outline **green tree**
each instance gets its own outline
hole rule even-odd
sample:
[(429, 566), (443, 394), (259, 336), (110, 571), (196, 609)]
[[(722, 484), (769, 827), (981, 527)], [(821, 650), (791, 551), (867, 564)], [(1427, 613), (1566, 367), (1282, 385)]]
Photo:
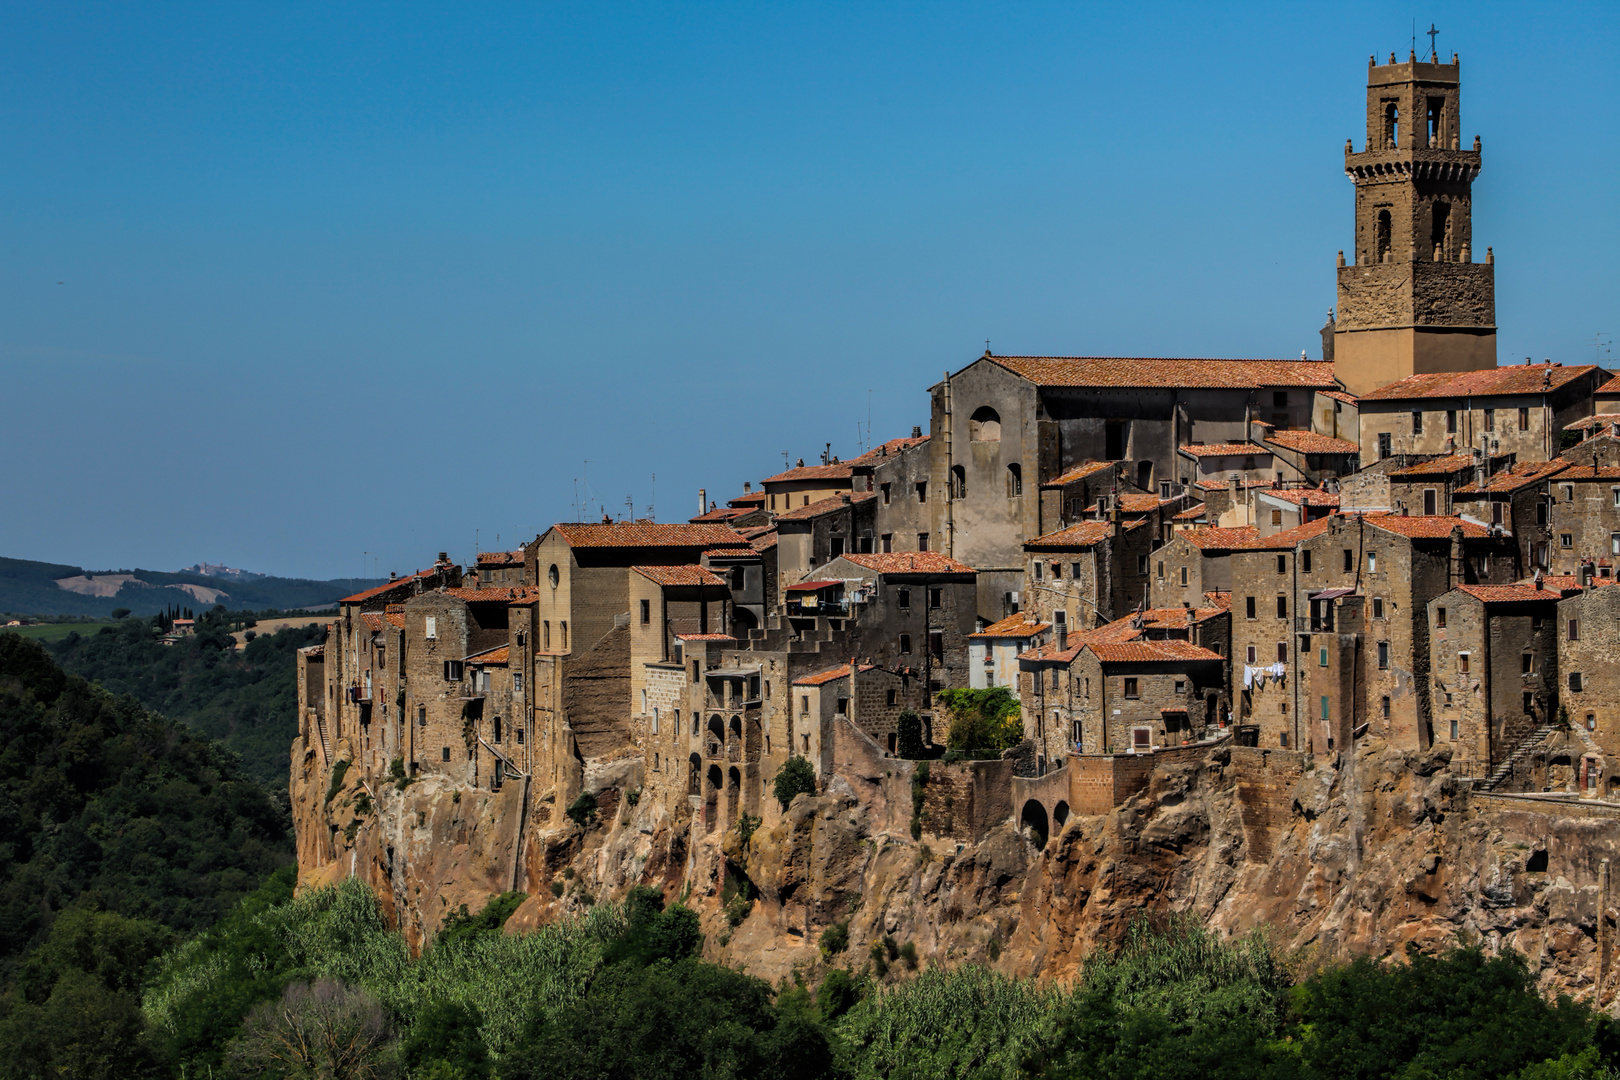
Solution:
[(787, 760), (778, 771), (773, 781), (773, 793), (784, 812), (799, 793), (814, 794), (818, 788), (814, 766), (808, 759), (802, 756), (794, 755)]
[(908, 709), (901, 712), (897, 720), (897, 752), (899, 757), (909, 759), (922, 758), (927, 753), (922, 736), (923, 729), (921, 717), (915, 711)]
[(401, 1058), (409, 1075), (413, 1077), (426, 1073), (430, 1066), (438, 1065), (437, 1073), (472, 1080), (482, 1080), (490, 1075), (491, 1068), (488, 1052), (478, 1030), (483, 1021), (477, 1006), (448, 1001), (436, 1001), (421, 1011), (403, 1043)]
[(947, 739), (950, 752), (968, 754), (997, 754), (1014, 746), (1024, 738), (1018, 702), (1006, 686), (984, 689), (958, 689), (942, 691), (936, 696), (951, 714)]
[(226, 1057), (238, 1076), (333, 1080), (371, 1080), (388, 1074), (388, 1051), (394, 1036), (387, 1012), (374, 996), (334, 979), (324, 979), (290, 985), (278, 1001), (261, 1003), (250, 1012)]

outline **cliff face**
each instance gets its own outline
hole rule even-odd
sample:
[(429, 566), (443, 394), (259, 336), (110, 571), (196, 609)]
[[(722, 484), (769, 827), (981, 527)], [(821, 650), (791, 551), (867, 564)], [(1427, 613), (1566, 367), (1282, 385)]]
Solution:
[[(517, 886), (531, 895), (509, 924), (517, 932), (646, 882), (680, 893), (704, 915), (708, 957), (771, 980), (824, 965), (817, 943), (828, 925), (848, 920), (849, 949), (832, 964), (863, 964), (869, 944), (886, 936), (914, 944), (923, 964), (977, 960), (1017, 975), (1071, 977), (1089, 948), (1114, 938), (1144, 912), (1188, 912), (1231, 933), (1266, 926), (1307, 961), (1397, 953), (1408, 941), (1430, 946), (1475, 942), (1525, 953), (1546, 987), (1609, 1001), (1608, 955), (1615, 923), (1608, 868), (1620, 848), (1620, 818), (1600, 808), (1468, 793), (1457, 786), (1444, 751), (1421, 757), (1365, 743), (1352, 758), (1324, 759), (1224, 745), (1156, 767), (1148, 787), (1109, 814), (1071, 817), (1043, 848), (1009, 822), (967, 844), (893, 828), (893, 776), (857, 775), (847, 767), (743, 841), (736, 830), (704, 832), (702, 821), (630, 798), (631, 788), (604, 786), (596, 819), (576, 825), (537, 792), (527, 814), (520, 782), (496, 794), (425, 781), (372, 793), (369, 808), (358, 781), (345, 783), (327, 800), (329, 776), (315, 751), (295, 745), (293, 793), (303, 881), (318, 885), (353, 873), (372, 883), (414, 944), (423, 944), (459, 903), (475, 911), (491, 895)], [(739, 891), (755, 899), (726, 908), (722, 900)]]

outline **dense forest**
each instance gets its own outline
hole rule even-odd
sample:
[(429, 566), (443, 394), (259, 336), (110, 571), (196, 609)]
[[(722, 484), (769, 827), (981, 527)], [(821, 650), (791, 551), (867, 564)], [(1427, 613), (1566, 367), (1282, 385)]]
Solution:
[(1189, 919), (1139, 922), (1120, 943), (1094, 952), (1071, 987), (1012, 979), (980, 966), (932, 966), (909, 943), (885, 939), (856, 951), (838, 926), (821, 936), (822, 964), (778, 985), (701, 960), (703, 937), (696, 912), (650, 888), (524, 935), (503, 930), (523, 894), (497, 896), (480, 912), (457, 911), (419, 956), (389, 927), (375, 894), (358, 881), (295, 895), (284, 806), (242, 772), (233, 754), (183, 726), (61, 670), (39, 644), (0, 634), (0, 1047), (0, 1080), (215, 1077), (560, 1080), (689, 1076), (778, 1080), (1097, 1078), (1567, 1080), (1617, 1076), (1620, 1023), (1568, 999), (1545, 1000), (1522, 958), (1466, 949), (1327, 967), (1260, 934), (1225, 941)]
[(199, 615), (195, 633), (167, 646), (158, 639), (149, 620), (131, 617), (87, 635), (74, 634), (48, 647), (63, 668), (118, 695), (130, 695), (148, 708), (172, 720), (184, 722), (238, 754), (247, 775), (284, 791), (288, 781), (290, 746), (297, 732), (296, 649), (321, 642), (324, 632), (315, 626), (256, 636), (238, 652), (230, 635), (234, 616), (219, 607)]

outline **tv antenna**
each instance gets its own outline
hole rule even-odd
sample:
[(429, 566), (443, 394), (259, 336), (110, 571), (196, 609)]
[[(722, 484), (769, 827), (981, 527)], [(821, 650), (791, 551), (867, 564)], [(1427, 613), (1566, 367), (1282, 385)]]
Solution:
[(1612, 340), (1605, 337), (1604, 332), (1599, 331), (1595, 334), (1591, 343), (1594, 348), (1594, 363), (1601, 366), (1605, 356), (1612, 356), (1611, 346)]

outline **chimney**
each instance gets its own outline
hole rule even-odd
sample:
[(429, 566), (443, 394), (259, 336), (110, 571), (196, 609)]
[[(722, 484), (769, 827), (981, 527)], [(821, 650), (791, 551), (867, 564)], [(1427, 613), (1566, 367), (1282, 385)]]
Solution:
[(1234, 472), (1229, 474), (1228, 481), (1229, 509), (1236, 510), (1240, 500), (1239, 489), (1240, 481), (1241, 477), (1239, 473)]
[(392, 582), (397, 580), (397, 573), (391, 570), (389, 576), (389, 581)]
[(1455, 587), (1464, 583), (1465, 575), (1464, 534), (1460, 524), (1453, 526), (1450, 532), (1450, 587)]
[(448, 564), (449, 561), (447, 552), (441, 552), (438, 555), (438, 564)]
[(845, 492), (840, 494), (840, 503), (843, 505), (849, 505), (851, 502), (851, 493)]
[(920, 438), (922, 434), (920, 425), (914, 425), (911, 430), (911, 438)]
[(706, 488), (699, 488), (699, 517), (708, 511), (706, 509), (708, 502), (706, 495)]
[(751, 481), (744, 481), (744, 493), (747, 494), (751, 492)]

